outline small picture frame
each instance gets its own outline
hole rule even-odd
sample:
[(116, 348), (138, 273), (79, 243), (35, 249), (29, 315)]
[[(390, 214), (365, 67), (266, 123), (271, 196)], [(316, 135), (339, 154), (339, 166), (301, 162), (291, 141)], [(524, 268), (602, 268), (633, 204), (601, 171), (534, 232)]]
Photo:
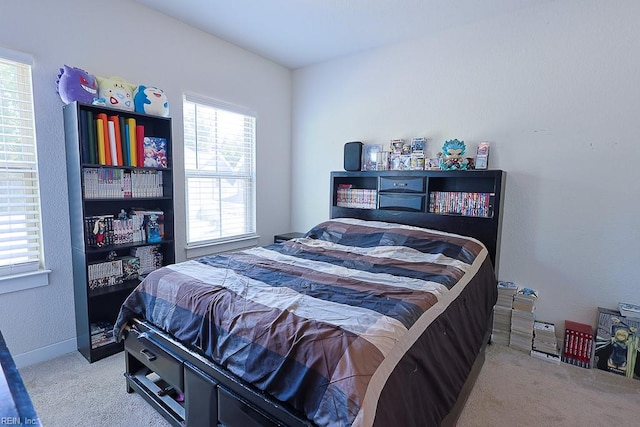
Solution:
[(362, 171), (373, 171), (377, 170), (377, 164), (379, 156), (378, 153), (380, 153), (384, 150), (382, 144), (364, 144), (362, 154)]
[(488, 169), (489, 146), (489, 142), (481, 142), (478, 147), (477, 152), (475, 163), (475, 169)]

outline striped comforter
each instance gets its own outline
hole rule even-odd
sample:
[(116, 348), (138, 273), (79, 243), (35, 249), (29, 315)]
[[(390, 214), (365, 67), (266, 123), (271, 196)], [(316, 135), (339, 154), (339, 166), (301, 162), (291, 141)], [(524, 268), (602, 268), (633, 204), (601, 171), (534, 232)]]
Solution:
[(349, 219), (334, 219), (315, 226), (305, 237), (278, 244), (184, 262), (162, 268), (151, 273), (124, 302), (115, 329), (120, 330), (133, 317), (144, 318), (185, 343), (199, 349), (229, 371), (303, 413), (317, 425), (436, 425), (450, 410), (478, 352), (496, 296), (495, 278), (486, 250), (478, 241), (460, 236), (395, 224)]

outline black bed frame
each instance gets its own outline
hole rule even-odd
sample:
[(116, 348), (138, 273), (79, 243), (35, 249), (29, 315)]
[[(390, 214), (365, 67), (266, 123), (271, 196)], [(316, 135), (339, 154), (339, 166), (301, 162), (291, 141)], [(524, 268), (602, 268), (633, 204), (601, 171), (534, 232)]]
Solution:
[[(125, 373), (127, 392), (137, 392), (154, 407), (174, 426), (237, 426), (241, 427), (264, 426), (314, 426), (305, 416), (248, 384), (202, 355), (198, 349), (187, 347), (146, 321), (134, 320), (125, 338)], [(331, 217), (349, 217), (378, 220), (412, 225), (469, 235), (483, 241), (488, 248), (491, 259), (497, 265), (501, 221), (502, 193), (505, 175), (502, 171), (408, 172), (331, 172), (332, 199)], [(448, 215), (437, 215), (428, 212), (429, 191), (492, 191), (492, 218), (473, 218)], [(340, 183), (353, 182), (378, 191), (378, 195), (389, 194), (392, 207), (381, 207), (379, 201), (377, 209), (358, 209), (339, 207), (336, 203), (336, 190)], [(485, 349), (490, 340), (492, 318), (487, 326), (484, 342), (455, 404), (442, 422), (442, 426), (455, 426), (485, 360)], [(184, 393), (184, 402), (178, 402), (175, 398), (179, 390)], [(407, 185), (414, 190), (406, 191)], [(416, 187), (416, 178), (421, 184)], [(420, 199), (418, 206), (413, 202)]]

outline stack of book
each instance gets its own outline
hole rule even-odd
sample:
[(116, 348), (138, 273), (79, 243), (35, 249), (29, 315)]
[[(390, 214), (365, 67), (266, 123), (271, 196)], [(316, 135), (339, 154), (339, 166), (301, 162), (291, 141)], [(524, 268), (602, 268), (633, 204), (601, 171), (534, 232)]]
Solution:
[(506, 281), (500, 281), (497, 286), (498, 292), (498, 299), (496, 304), (494, 307), (494, 319), (492, 333), (492, 340), (493, 342), (507, 346), (509, 345), (510, 337), (512, 310), (513, 298), (517, 290), (517, 286), (515, 283)]
[(91, 324), (91, 344), (92, 348), (95, 348), (115, 342), (115, 338), (113, 334), (113, 324), (106, 322), (96, 322)]
[(155, 245), (150, 246), (145, 246), (133, 248), (131, 250), (131, 256), (138, 258), (139, 262), (138, 273), (139, 277), (145, 276), (149, 273), (161, 267), (163, 260), (163, 256), (159, 246)]
[(591, 368), (594, 337), (593, 329), (591, 325), (565, 320), (565, 330), (564, 345), (562, 361), (567, 363), (586, 368)]
[(533, 333), (535, 318), (534, 314), (538, 291), (526, 287), (518, 290), (514, 297), (511, 324), (510, 343), (510, 347), (530, 353), (532, 349), (533, 339)]
[(561, 360), (555, 332), (555, 326), (553, 323), (538, 321), (534, 321), (534, 333), (533, 346), (530, 355), (554, 363), (559, 364)]

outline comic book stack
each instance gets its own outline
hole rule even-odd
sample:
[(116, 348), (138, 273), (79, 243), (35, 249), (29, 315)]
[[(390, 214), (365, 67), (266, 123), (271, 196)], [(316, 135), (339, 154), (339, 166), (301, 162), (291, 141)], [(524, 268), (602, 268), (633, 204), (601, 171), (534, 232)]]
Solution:
[(556, 336), (555, 327), (554, 323), (539, 321), (534, 321), (534, 332), (533, 347), (530, 354), (534, 357), (557, 364), (560, 364), (561, 358)]
[(492, 333), (492, 340), (493, 342), (507, 346), (509, 345), (510, 337), (513, 298), (517, 290), (517, 286), (515, 283), (506, 281), (499, 281), (497, 286), (498, 292), (498, 297), (496, 305), (494, 307), (494, 317)]
[(533, 289), (524, 287), (518, 290), (518, 292), (514, 295), (510, 336), (510, 347), (530, 353), (532, 349), (533, 339), (533, 333), (535, 317), (535, 306), (538, 295), (537, 291)]
[(581, 323), (568, 320), (565, 320), (565, 327), (564, 346), (562, 356), (562, 361), (577, 366), (587, 368), (591, 368), (594, 337), (593, 329), (591, 325)]

